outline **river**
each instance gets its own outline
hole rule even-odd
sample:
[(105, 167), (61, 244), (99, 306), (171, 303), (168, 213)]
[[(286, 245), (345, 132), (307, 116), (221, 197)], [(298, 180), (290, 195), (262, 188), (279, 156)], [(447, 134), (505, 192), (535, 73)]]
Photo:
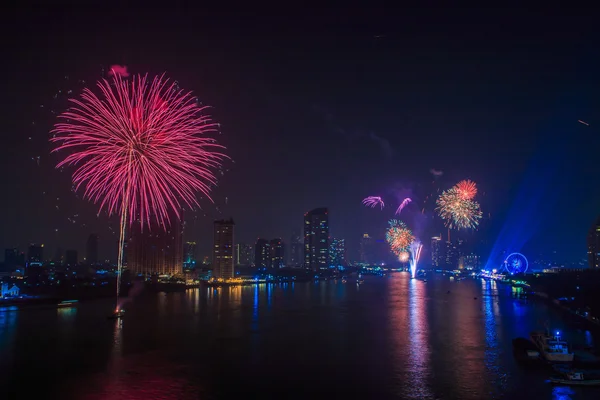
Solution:
[(121, 322), (106, 319), (113, 306), (111, 301), (103, 300), (81, 303), (77, 308), (0, 309), (0, 398), (121, 399), (216, 399), (242, 396), (256, 398), (311, 398), (317, 396), (380, 399), (599, 399), (600, 389), (556, 387), (546, 382), (548, 372), (522, 368), (513, 359), (511, 340), (543, 327), (546, 322), (554, 329), (562, 329), (565, 338), (575, 344), (593, 344), (592, 333), (569, 328), (555, 310), (538, 301), (519, 299), (510, 286), (477, 279), (454, 281), (443, 275), (431, 276), (428, 282), (411, 279), (406, 272), (385, 277), (367, 277), (363, 285), (330, 281), (309, 283), (275, 284), (226, 288), (200, 288), (181, 293), (141, 294), (125, 305), (126, 315)]

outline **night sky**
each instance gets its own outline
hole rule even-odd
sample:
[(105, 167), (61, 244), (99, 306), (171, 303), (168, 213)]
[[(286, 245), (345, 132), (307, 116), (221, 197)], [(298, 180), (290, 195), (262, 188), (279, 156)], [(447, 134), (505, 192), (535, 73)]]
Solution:
[[(361, 9), (262, 11), (173, 10), (140, 8), (133, 10), (104, 4), (91, 11), (55, 7), (7, 11), (2, 29), (3, 53), (0, 164), (2, 172), (0, 248), (19, 246), (23, 252), (29, 242), (46, 243), (49, 258), (57, 247), (78, 249), (83, 258), (86, 237), (93, 232), (100, 234), (100, 256), (113, 258), (116, 253), (117, 220), (96, 214), (96, 207), (71, 191), (70, 170), (54, 170), (58, 157), (50, 154), (49, 133), (55, 117), (51, 113), (64, 111), (66, 94), (96, 81), (111, 64), (127, 65), (129, 73), (166, 73), (209, 105), (223, 132), (217, 137), (234, 161), (227, 164), (214, 195), (215, 205), (202, 200), (203, 211), (186, 214), (186, 239), (199, 241), (199, 255), (207, 254), (212, 243), (212, 219), (234, 217), (237, 242), (254, 243), (257, 237), (289, 239), (294, 229), (302, 229), (303, 213), (315, 207), (330, 207), (331, 236), (346, 238), (349, 256), (356, 257), (359, 238), (364, 231), (382, 239), (386, 223), (403, 197), (414, 198), (402, 216), (428, 248), (430, 236), (446, 232), (441, 221), (433, 216), (434, 194), (466, 178), (477, 181), (484, 218), (478, 231), (457, 233), (486, 258), (493, 247), (536, 254), (556, 251), (559, 262), (584, 258), (586, 232), (600, 212), (599, 162), (599, 69), (597, 19), (593, 10), (535, 9), (535, 13), (519, 10), (386, 9), (379, 12)], [(360, 200), (369, 195), (381, 195), (389, 206), (382, 211), (364, 208)], [(433, 168), (444, 173), (436, 180), (429, 171)]]

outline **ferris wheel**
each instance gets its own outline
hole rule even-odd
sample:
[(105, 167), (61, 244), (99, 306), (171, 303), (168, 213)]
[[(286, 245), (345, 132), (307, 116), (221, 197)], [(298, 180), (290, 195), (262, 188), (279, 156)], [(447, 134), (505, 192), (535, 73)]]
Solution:
[(523, 254), (519, 253), (513, 253), (508, 255), (504, 262), (504, 266), (508, 273), (512, 274), (524, 273), (528, 270), (528, 262), (526, 258)]

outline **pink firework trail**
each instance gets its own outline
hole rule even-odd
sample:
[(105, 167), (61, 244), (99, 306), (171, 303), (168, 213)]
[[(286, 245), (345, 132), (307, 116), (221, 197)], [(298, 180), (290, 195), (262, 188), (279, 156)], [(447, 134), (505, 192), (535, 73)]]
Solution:
[(202, 134), (216, 131), (216, 126), (204, 112), (207, 107), (199, 107), (191, 93), (182, 91), (162, 76), (149, 80), (147, 76), (136, 75), (130, 81), (125, 79), (128, 75), (125, 71), (112, 69), (112, 81), (104, 80), (98, 82), (99, 95), (86, 88), (79, 99), (70, 99), (74, 106), (60, 115), (50, 140), (58, 145), (52, 152), (64, 150), (69, 153), (56, 167), (77, 166), (72, 178), (76, 190), (84, 187), (84, 197), (99, 205), (99, 211), (106, 210), (109, 215), (120, 212), (120, 233), (118, 254), (117, 301), (116, 316), (120, 313), (119, 298), (126, 226), (139, 217), (143, 228), (154, 220), (165, 229), (170, 222), (169, 212), (174, 212), (178, 219), (183, 205), (190, 207), (199, 206), (196, 195), (199, 191), (212, 201), (209, 194), (211, 187), (216, 184), (214, 171), (226, 156), (219, 151), (224, 148)]
[(363, 198), (362, 204), (368, 207), (374, 208), (380, 205), (380, 209), (383, 209), (385, 205), (381, 197), (375, 196), (370, 196), (364, 199)]
[(399, 215), (405, 206), (407, 206), (411, 201), (412, 203), (412, 199), (408, 198), (405, 198), (402, 202), (397, 209), (395, 213), (395, 215)]
[(80, 99), (71, 99), (73, 107), (61, 114), (53, 132), (55, 136), (50, 140), (59, 146), (52, 151), (66, 150), (67, 155), (56, 167), (78, 166), (73, 175), (73, 182), (76, 189), (84, 188), (84, 197), (99, 204), (99, 212), (105, 210), (110, 214), (121, 212), (129, 223), (139, 217), (143, 225), (155, 220), (164, 227), (170, 222), (169, 212), (174, 211), (178, 218), (183, 205), (190, 207), (199, 206), (196, 196), (198, 191), (211, 200), (209, 191), (216, 182), (214, 172), (225, 156), (219, 152), (224, 148), (202, 134), (216, 131), (217, 124), (211, 122), (210, 118), (204, 114), (206, 107), (200, 107), (191, 93), (178, 90), (173, 83), (161, 76), (150, 79), (146, 76), (135, 75), (129, 82), (116, 70), (111, 79), (98, 82), (99, 95), (86, 88)]

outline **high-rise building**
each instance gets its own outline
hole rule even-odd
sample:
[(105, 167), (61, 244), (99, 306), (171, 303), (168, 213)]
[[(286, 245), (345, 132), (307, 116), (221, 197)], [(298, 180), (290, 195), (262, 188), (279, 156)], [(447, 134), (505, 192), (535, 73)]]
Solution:
[(189, 241), (185, 242), (183, 251), (184, 257), (183, 264), (183, 268), (187, 270), (194, 269), (196, 265), (197, 260), (196, 259), (196, 242)]
[(284, 244), (280, 238), (276, 238), (271, 240), (270, 245), (270, 249), (271, 267), (277, 269), (283, 268), (285, 263), (285, 248)]
[(228, 279), (234, 277), (234, 228), (235, 224), (232, 218), (228, 220), (218, 220), (214, 222), (214, 233), (213, 256), (213, 277), (220, 279)]
[(588, 233), (587, 241), (588, 253), (588, 263), (590, 268), (600, 268), (600, 217), (594, 223), (590, 229)]
[(431, 262), (433, 268), (439, 268), (442, 263), (443, 256), (442, 251), (442, 240), (441, 236), (436, 236), (431, 238)]
[(465, 256), (464, 257), (464, 268), (468, 269), (469, 270), (475, 270), (479, 269), (480, 265), (480, 260), (479, 256), (473, 253), (470, 254)]
[(36, 265), (41, 266), (43, 263), (43, 252), (44, 246), (42, 243), (41, 245), (31, 244), (28, 249), (27, 260), (27, 265), (32, 266)]
[(254, 259), (254, 249), (252, 245), (237, 243), (235, 249), (235, 261), (236, 265), (243, 266), (252, 266)]
[(329, 265), (333, 267), (346, 266), (345, 247), (345, 239), (332, 238), (330, 243), (329, 254)]
[(303, 247), (301, 235), (299, 230), (295, 230), (291, 237), (289, 247), (289, 259), (288, 266), (294, 267), (303, 265), (303, 258), (302, 251)]
[(370, 237), (368, 233), (364, 233), (360, 241), (360, 263), (371, 265), (376, 263), (375, 257), (375, 242), (374, 238)]
[(98, 234), (90, 234), (87, 240), (86, 245), (86, 263), (89, 265), (94, 265), (98, 264)]
[(183, 231), (180, 220), (175, 216), (170, 217), (171, 223), (166, 230), (163, 227), (153, 223), (151, 226), (145, 224), (142, 230), (141, 221), (137, 221), (133, 224), (131, 235), (127, 244), (127, 267), (135, 275), (168, 275), (170, 276), (181, 275), (183, 271)]
[(321, 269), (326, 269), (328, 264), (329, 242), (329, 233), (328, 208), (316, 208), (306, 213), (304, 217), (304, 263), (305, 267), (314, 271)]
[(64, 251), (61, 247), (57, 247), (55, 250), (55, 253), (53, 259), (52, 257), (52, 262), (56, 265), (62, 265), (64, 262)]
[(78, 265), (78, 254), (76, 250), (67, 250), (65, 253), (65, 265), (67, 266), (74, 267)]
[(445, 257), (445, 268), (451, 270), (455, 268), (457, 264), (457, 253), (456, 248), (454, 243), (449, 240), (447, 242), (446, 240)]
[(4, 263), (4, 268), (6, 271), (10, 271), (16, 268), (18, 264), (18, 262), (19, 252), (17, 248), (7, 248), (6, 250), (5, 248)]
[(255, 247), (255, 267), (260, 268), (271, 268), (271, 258), (270, 243), (265, 239), (258, 238), (256, 242)]

